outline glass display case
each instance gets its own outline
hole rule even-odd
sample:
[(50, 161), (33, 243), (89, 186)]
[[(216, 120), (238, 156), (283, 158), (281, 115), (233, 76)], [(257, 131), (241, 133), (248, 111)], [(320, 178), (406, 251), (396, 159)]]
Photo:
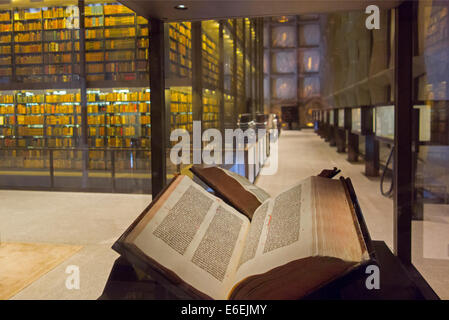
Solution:
[(361, 108), (352, 108), (351, 111), (351, 132), (356, 133), (361, 133)]
[(381, 138), (394, 139), (394, 105), (388, 106), (381, 106), (375, 107), (373, 111), (375, 116), (373, 117), (374, 123), (373, 127), (376, 136)]
[(346, 128), (345, 127), (345, 109), (338, 109), (338, 127), (342, 129)]

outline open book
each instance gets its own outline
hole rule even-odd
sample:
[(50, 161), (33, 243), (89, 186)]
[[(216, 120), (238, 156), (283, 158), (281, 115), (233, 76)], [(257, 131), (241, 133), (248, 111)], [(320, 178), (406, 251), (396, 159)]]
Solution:
[(310, 177), (276, 196), (266, 200), (255, 210), (251, 222), (246, 216), (205, 190), (188, 177), (180, 175), (176, 177), (116, 242), (113, 248), (141, 270), (148, 273), (157, 280), (167, 284), (191, 298), (234, 299), (298, 299), (371, 259), (370, 258), (358, 219), (343, 180), (335, 180), (318, 177)]

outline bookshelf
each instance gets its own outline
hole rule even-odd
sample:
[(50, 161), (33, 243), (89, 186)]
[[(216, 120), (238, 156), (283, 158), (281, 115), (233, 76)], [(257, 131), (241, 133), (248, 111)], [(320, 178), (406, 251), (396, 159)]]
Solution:
[(50, 8), (38, 8), (16, 9), (12, 10), (13, 14), (12, 24), (13, 33), (10, 44), (14, 49), (13, 51), (15, 80), (20, 83), (55, 82), (69, 82), (79, 80), (79, 30), (75, 30), (79, 27), (78, 13), (72, 10), (67, 10), (67, 7), (54, 7)]
[(11, 45), (13, 26), (11, 16), (11, 11), (0, 11), (0, 83), (10, 82), (12, 75), (12, 64), (13, 58), (12, 54)]
[(218, 101), (218, 94), (216, 90), (203, 89), (203, 99), (202, 128), (205, 130), (211, 128), (220, 128), (219, 117), (220, 113), (220, 109)]
[(48, 167), (48, 160), (45, 148), (72, 148), (76, 145), (81, 133), (80, 126), (81, 118), (80, 95), (79, 90), (74, 89), (70, 90), (31, 90), (3, 91), (0, 100), (0, 146), (2, 153), (1, 167), (8, 167), (12, 165), (11, 160), (18, 157), (23, 160), (22, 167), (26, 169)]
[(191, 33), (191, 22), (177, 22), (175, 23), (169, 23), (168, 30), (169, 54), (169, 76), (176, 78), (187, 78), (191, 79), (192, 75), (192, 56)]
[[(192, 87), (171, 87), (169, 90), (170, 119), (170, 131), (177, 129), (183, 129), (187, 130), (191, 135), (193, 131), (193, 124), (192, 101)], [(172, 142), (172, 144), (176, 144), (176, 142)]]
[(89, 89), (87, 92), (87, 108), (88, 136), (89, 146), (95, 148), (129, 148), (133, 147), (142, 148), (150, 148), (151, 130), (151, 120), (150, 97), (149, 88), (111, 88), (109, 89)]
[(203, 86), (207, 88), (214, 89), (219, 88), (219, 63), (218, 40), (218, 24), (212, 20), (207, 22), (203, 22), (202, 35), (202, 57), (203, 79)]
[(149, 54), (148, 49), (149, 39), (148, 20), (137, 15), (125, 6), (118, 4), (91, 4), (86, 6), (85, 12), (87, 81), (149, 81), (149, 75), (148, 62)]

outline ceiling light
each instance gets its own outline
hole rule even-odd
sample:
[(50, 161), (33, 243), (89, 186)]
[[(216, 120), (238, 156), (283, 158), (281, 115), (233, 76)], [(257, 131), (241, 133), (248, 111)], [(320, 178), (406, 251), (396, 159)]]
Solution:
[(173, 8), (180, 10), (186, 10), (188, 9), (187, 6), (182, 4), (179, 4), (177, 5)]

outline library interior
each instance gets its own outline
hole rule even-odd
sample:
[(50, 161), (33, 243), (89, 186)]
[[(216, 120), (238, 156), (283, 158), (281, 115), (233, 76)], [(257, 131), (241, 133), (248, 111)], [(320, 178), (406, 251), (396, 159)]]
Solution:
[[(157, 204), (182, 177), (188, 176), (213, 195), (241, 212), (222, 182), (212, 183), (191, 167), (208, 168), (204, 153), (210, 140), (204, 134), (226, 138), (228, 132), (264, 131), (252, 139), (249, 135), (235, 144), (219, 143), (234, 156), (228, 163), (220, 155), (214, 164), (223, 169), (216, 177), (234, 177), (228, 188), (237, 185), (257, 198), (256, 190), (272, 198), (310, 176), (323, 175), (349, 178), (348, 198), (371, 258), (380, 267), (380, 289), (372, 290), (356, 287), (365, 273), (359, 270), (307, 291), (306, 299), (449, 299), (449, 71), (449, 0), (330, 1), (270, 1), (242, 0), (235, 1), (71, 0), (0, 0), (0, 262), (0, 300), (85, 299), (170, 299), (184, 297), (169, 281), (159, 279), (114, 248), (117, 240), (153, 202)], [(189, 137), (187, 161), (173, 162), (173, 151), (183, 136), (172, 133), (181, 132)], [(72, 269), (79, 273), (81, 281), (74, 289), (66, 284)], [(200, 147), (200, 160), (193, 153)]]

